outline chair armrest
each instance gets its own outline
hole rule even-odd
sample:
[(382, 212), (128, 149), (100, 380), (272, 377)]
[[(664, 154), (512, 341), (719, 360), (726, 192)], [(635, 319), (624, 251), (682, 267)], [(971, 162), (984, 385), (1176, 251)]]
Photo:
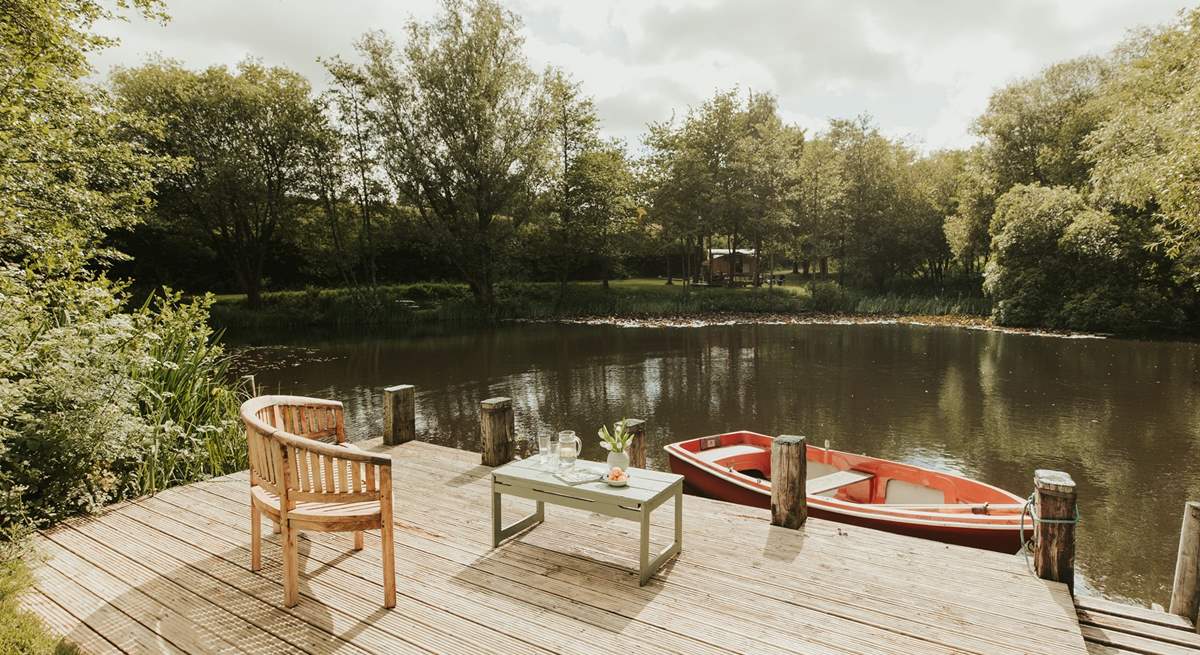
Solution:
[(294, 436), (281, 430), (277, 430), (271, 435), (287, 446), (343, 460), (363, 462), (384, 467), (390, 467), (393, 462), (390, 456), (365, 451), (347, 444), (330, 444), (301, 437)]

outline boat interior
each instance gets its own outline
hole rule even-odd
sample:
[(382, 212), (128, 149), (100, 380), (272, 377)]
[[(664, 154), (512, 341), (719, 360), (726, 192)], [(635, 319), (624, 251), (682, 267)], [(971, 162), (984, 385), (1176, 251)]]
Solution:
[[(898, 462), (807, 445), (807, 491), (810, 496), (820, 496), (861, 504), (884, 504), (897, 509), (932, 510), (963, 510), (988, 504), (998, 509), (1010, 509), (1015, 501), (1012, 496), (991, 486), (954, 475)], [(724, 468), (728, 474), (765, 487), (771, 476), (771, 437), (751, 432), (736, 432), (697, 439), (679, 444), (700, 460)]]

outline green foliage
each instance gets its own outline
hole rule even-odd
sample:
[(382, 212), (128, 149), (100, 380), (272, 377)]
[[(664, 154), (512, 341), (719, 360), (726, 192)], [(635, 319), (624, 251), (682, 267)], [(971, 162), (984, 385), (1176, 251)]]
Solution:
[(1048, 186), (1058, 185), (1079, 187), (1088, 180), (1089, 168), (1084, 157), (1084, 139), (1105, 117), (1105, 108), (1097, 99), (1104, 81), (1111, 73), (1111, 63), (1096, 57), (1084, 57), (1050, 66), (1036, 77), (1010, 85), (994, 93), (984, 114), (977, 119), (975, 129), (987, 142), (988, 167), (1002, 190), (1017, 184), (1037, 183)]
[[(105, 94), (82, 86), (86, 52), (107, 43), (88, 34), (93, 22), (113, 16), (101, 4), (77, 1), (10, 4), (0, 18), (0, 36), (6, 40), (0, 67), (5, 82), (0, 89), (0, 157), (0, 296), (5, 302), (0, 317), (0, 529), (10, 536), (161, 485), (225, 470), (239, 462), (229, 456), (231, 392), (223, 386), (220, 349), (210, 346), (203, 301), (188, 305), (171, 296), (134, 312), (125, 311), (122, 287), (103, 276), (107, 264), (121, 256), (104, 245), (107, 232), (135, 225), (150, 207), (150, 192), (159, 176), (178, 170), (173, 159), (153, 155), (122, 136), (146, 126), (111, 107)], [(148, 449), (175, 450), (174, 461), (145, 462)], [(204, 463), (178, 463), (211, 446)], [(138, 1), (135, 6), (152, 13), (158, 5)]]
[(992, 256), (985, 273), (985, 290), (996, 299), (993, 318), (1002, 325), (1043, 326), (1126, 333), (1177, 329), (1185, 318), (1174, 304), (1163, 277), (1154, 273), (1163, 266), (1146, 248), (1148, 232), (1138, 229), (1136, 221), (1122, 222), (1118, 217), (1090, 208), (1080, 194), (1068, 188), (1018, 184), (1000, 198), (992, 224)]
[(22, 556), (26, 554), (23, 548), (11, 542), (0, 542), (0, 652), (15, 655), (73, 655), (79, 652), (77, 648), (47, 633), (38, 617), (24, 609), (20, 603), (20, 596), (32, 586), (32, 577)]
[(1172, 255), (1189, 261), (1191, 284), (1200, 290), (1200, 190), (1200, 134), (1196, 129), (1200, 98), (1200, 9), (1191, 9), (1175, 23), (1156, 32), (1140, 35), (1130, 42), (1123, 53), (1125, 60), (1104, 90), (1103, 105), (1108, 113), (1107, 119), (1087, 137), (1088, 156), (1095, 165), (1091, 180), (1103, 201), (1136, 207), (1147, 215), (1147, 222), (1162, 223), (1165, 228), (1154, 242), (1167, 247)]
[(491, 306), (501, 263), (520, 224), (528, 217), (546, 169), (549, 118), (543, 86), (525, 61), (517, 17), (492, 0), (445, 0), (442, 14), (430, 23), (409, 23), (404, 47), (398, 50), (391, 40), (379, 33), (370, 34), (360, 43), (366, 88), (373, 99), (372, 115), (382, 139), (382, 161), (390, 182), (404, 203), (417, 209), (437, 250), (454, 263), (481, 304)]
[(826, 312), (830, 313), (847, 311), (855, 305), (855, 300), (850, 292), (841, 285), (833, 282), (815, 282), (809, 285), (810, 305), (815, 311)]
[(258, 301), (265, 266), (281, 235), (296, 228), (303, 209), (299, 196), (311, 178), (310, 157), (320, 161), (327, 153), (320, 146), (326, 121), (306, 79), (294, 72), (245, 60), (234, 73), (221, 65), (196, 73), (167, 60), (115, 72), (111, 79), (124, 112), (145, 115), (154, 127), (131, 131), (147, 149), (161, 155), (178, 158), (187, 165), (157, 184), (158, 220), (172, 225), (165, 232), (187, 237), (196, 234), (230, 267), (253, 305)]

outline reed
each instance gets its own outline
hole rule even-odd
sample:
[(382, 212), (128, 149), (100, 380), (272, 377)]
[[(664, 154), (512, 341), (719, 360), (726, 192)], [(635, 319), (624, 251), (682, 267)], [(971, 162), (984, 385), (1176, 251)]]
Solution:
[(245, 441), (237, 420), (239, 405), (246, 392), (232, 384), (228, 360), (215, 335), (207, 329), (187, 328), (203, 324), (203, 304), (157, 301), (153, 334), (148, 351), (150, 362), (136, 372), (134, 378), (141, 388), (140, 399), (142, 418), (149, 427), (144, 450), (134, 476), (141, 494), (151, 493), (174, 485), (240, 470), (246, 467)]

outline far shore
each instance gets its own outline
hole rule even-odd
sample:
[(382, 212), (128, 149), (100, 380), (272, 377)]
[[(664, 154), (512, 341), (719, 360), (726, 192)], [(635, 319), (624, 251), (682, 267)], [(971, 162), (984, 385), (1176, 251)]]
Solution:
[(1014, 334), (1067, 338), (1105, 339), (1112, 335), (1062, 330), (998, 326), (988, 318), (956, 315), (927, 315), (812, 313), (794, 314), (772, 313), (734, 313), (712, 312), (663, 316), (587, 316), (534, 319), (511, 319), (507, 322), (595, 325), (609, 325), (628, 328), (693, 328), (736, 325), (906, 325), (951, 327)]

